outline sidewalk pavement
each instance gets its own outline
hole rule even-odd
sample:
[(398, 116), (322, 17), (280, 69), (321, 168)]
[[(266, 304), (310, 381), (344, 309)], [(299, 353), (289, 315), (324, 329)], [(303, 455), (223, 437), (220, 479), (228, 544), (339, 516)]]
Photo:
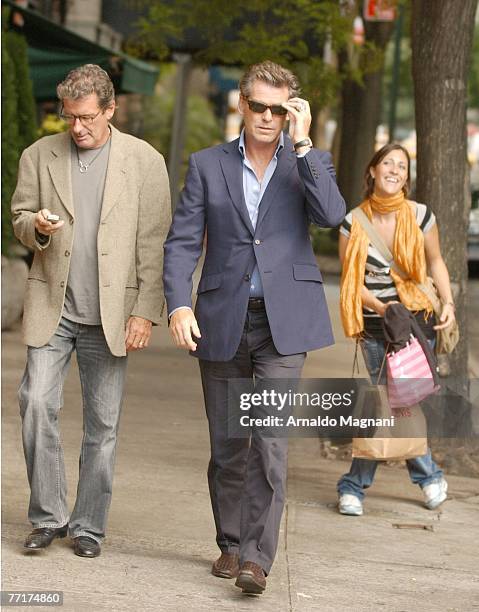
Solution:
[[(2, 589), (7, 590), (64, 590), (64, 611), (148, 611), (225, 610), (353, 612), (472, 612), (479, 609), (478, 539), (479, 479), (448, 476), (450, 496), (441, 509), (430, 512), (423, 507), (420, 489), (410, 483), (405, 468), (380, 466), (373, 487), (367, 494), (363, 517), (344, 517), (337, 513), (335, 483), (348, 468), (348, 461), (321, 459), (318, 439), (293, 439), (290, 445), (287, 500), (277, 556), (264, 596), (247, 598), (229, 581), (211, 576), (210, 565), (217, 555), (206, 477), (209, 441), (196, 360), (172, 347), (165, 327), (157, 328), (150, 349), (130, 357), (126, 400), (123, 411), (108, 535), (99, 558), (91, 560), (74, 556), (70, 540), (56, 540), (45, 552), (25, 553), (21, 545), (30, 528), (26, 518), (29, 493), (23, 458), (16, 391), (24, 365), (25, 353), (18, 329), (3, 335), (3, 396), (2, 461), (3, 558)], [(70, 372), (61, 419), (71, 507), (74, 501), (81, 436), (81, 397), (77, 372)], [(306, 377), (350, 377), (353, 345), (336, 331), (337, 345), (309, 355), (304, 373)], [(339, 330), (337, 285), (325, 285), (335, 329)], [(395, 528), (395, 524), (425, 526), (421, 528)]]

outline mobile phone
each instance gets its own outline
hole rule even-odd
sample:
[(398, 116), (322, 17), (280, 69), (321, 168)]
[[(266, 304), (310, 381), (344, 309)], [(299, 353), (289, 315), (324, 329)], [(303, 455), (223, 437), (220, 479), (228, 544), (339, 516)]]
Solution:
[(48, 214), (50, 215), (47, 215), (46, 219), (53, 224), (57, 223), (60, 219), (61, 218), (57, 215), (53, 214)]

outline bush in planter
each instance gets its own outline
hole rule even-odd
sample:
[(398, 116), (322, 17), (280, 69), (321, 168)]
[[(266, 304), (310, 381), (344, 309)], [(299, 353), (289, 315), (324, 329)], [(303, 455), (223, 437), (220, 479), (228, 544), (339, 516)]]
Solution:
[(2, 134), (1, 138), (2, 150), (1, 210), (2, 227), (1, 231), (2, 245), (2, 254), (8, 254), (10, 245), (13, 239), (13, 231), (11, 223), (10, 202), (16, 184), (17, 170), (19, 155), (19, 144), (20, 140), (18, 127), (17, 104), (17, 94), (15, 84), (14, 66), (9, 54), (7, 40), (7, 33), (3, 32), (1, 44), (2, 57), (1, 61), (2, 69), (2, 89), (1, 93), (2, 109)]
[(15, 240), (11, 223), (10, 203), (16, 185), (18, 162), (21, 152), (38, 138), (35, 103), (32, 84), (29, 74), (27, 51), (27, 43), (23, 36), (15, 32), (6, 30), (5, 25), (8, 21), (8, 11), (4, 10), (2, 14), (2, 90), (1, 94), (2, 106), (2, 178), (1, 195), (2, 243), (1, 250), (3, 255), (8, 255), (12, 244)]
[(6, 33), (8, 53), (13, 64), (17, 97), (17, 117), (19, 136), (19, 148), (20, 152), (32, 144), (38, 137), (35, 101), (33, 93), (33, 85), (29, 73), (29, 68), (27, 52), (27, 43), (24, 37), (14, 31)]

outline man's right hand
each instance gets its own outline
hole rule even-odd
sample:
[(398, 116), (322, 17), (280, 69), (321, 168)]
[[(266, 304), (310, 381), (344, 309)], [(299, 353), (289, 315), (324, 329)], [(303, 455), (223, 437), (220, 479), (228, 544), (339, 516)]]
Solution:
[(38, 233), (48, 236), (52, 235), (61, 228), (64, 224), (63, 220), (53, 223), (47, 220), (47, 216), (51, 214), (49, 210), (45, 208), (36, 213), (35, 218), (34, 224), (36, 229)]
[(195, 351), (197, 346), (192, 337), (201, 338), (201, 334), (195, 317), (192, 310), (189, 308), (181, 308), (173, 313), (170, 319), (170, 331), (177, 347)]

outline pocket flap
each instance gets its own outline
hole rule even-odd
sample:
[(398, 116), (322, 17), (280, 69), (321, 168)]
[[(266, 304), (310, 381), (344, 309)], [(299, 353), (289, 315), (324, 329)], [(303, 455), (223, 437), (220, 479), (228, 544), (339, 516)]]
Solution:
[(293, 264), (293, 272), (295, 280), (303, 280), (310, 281), (323, 282), (322, 276), (320, 271), (315, 264)]
[(199, 283), (197, 293), (199, 294), (211, 290), (215, 289), (221, 286), (223, 278), (223, 273), (218, 273), (216, 274), (212, 274), (202, 277)]

